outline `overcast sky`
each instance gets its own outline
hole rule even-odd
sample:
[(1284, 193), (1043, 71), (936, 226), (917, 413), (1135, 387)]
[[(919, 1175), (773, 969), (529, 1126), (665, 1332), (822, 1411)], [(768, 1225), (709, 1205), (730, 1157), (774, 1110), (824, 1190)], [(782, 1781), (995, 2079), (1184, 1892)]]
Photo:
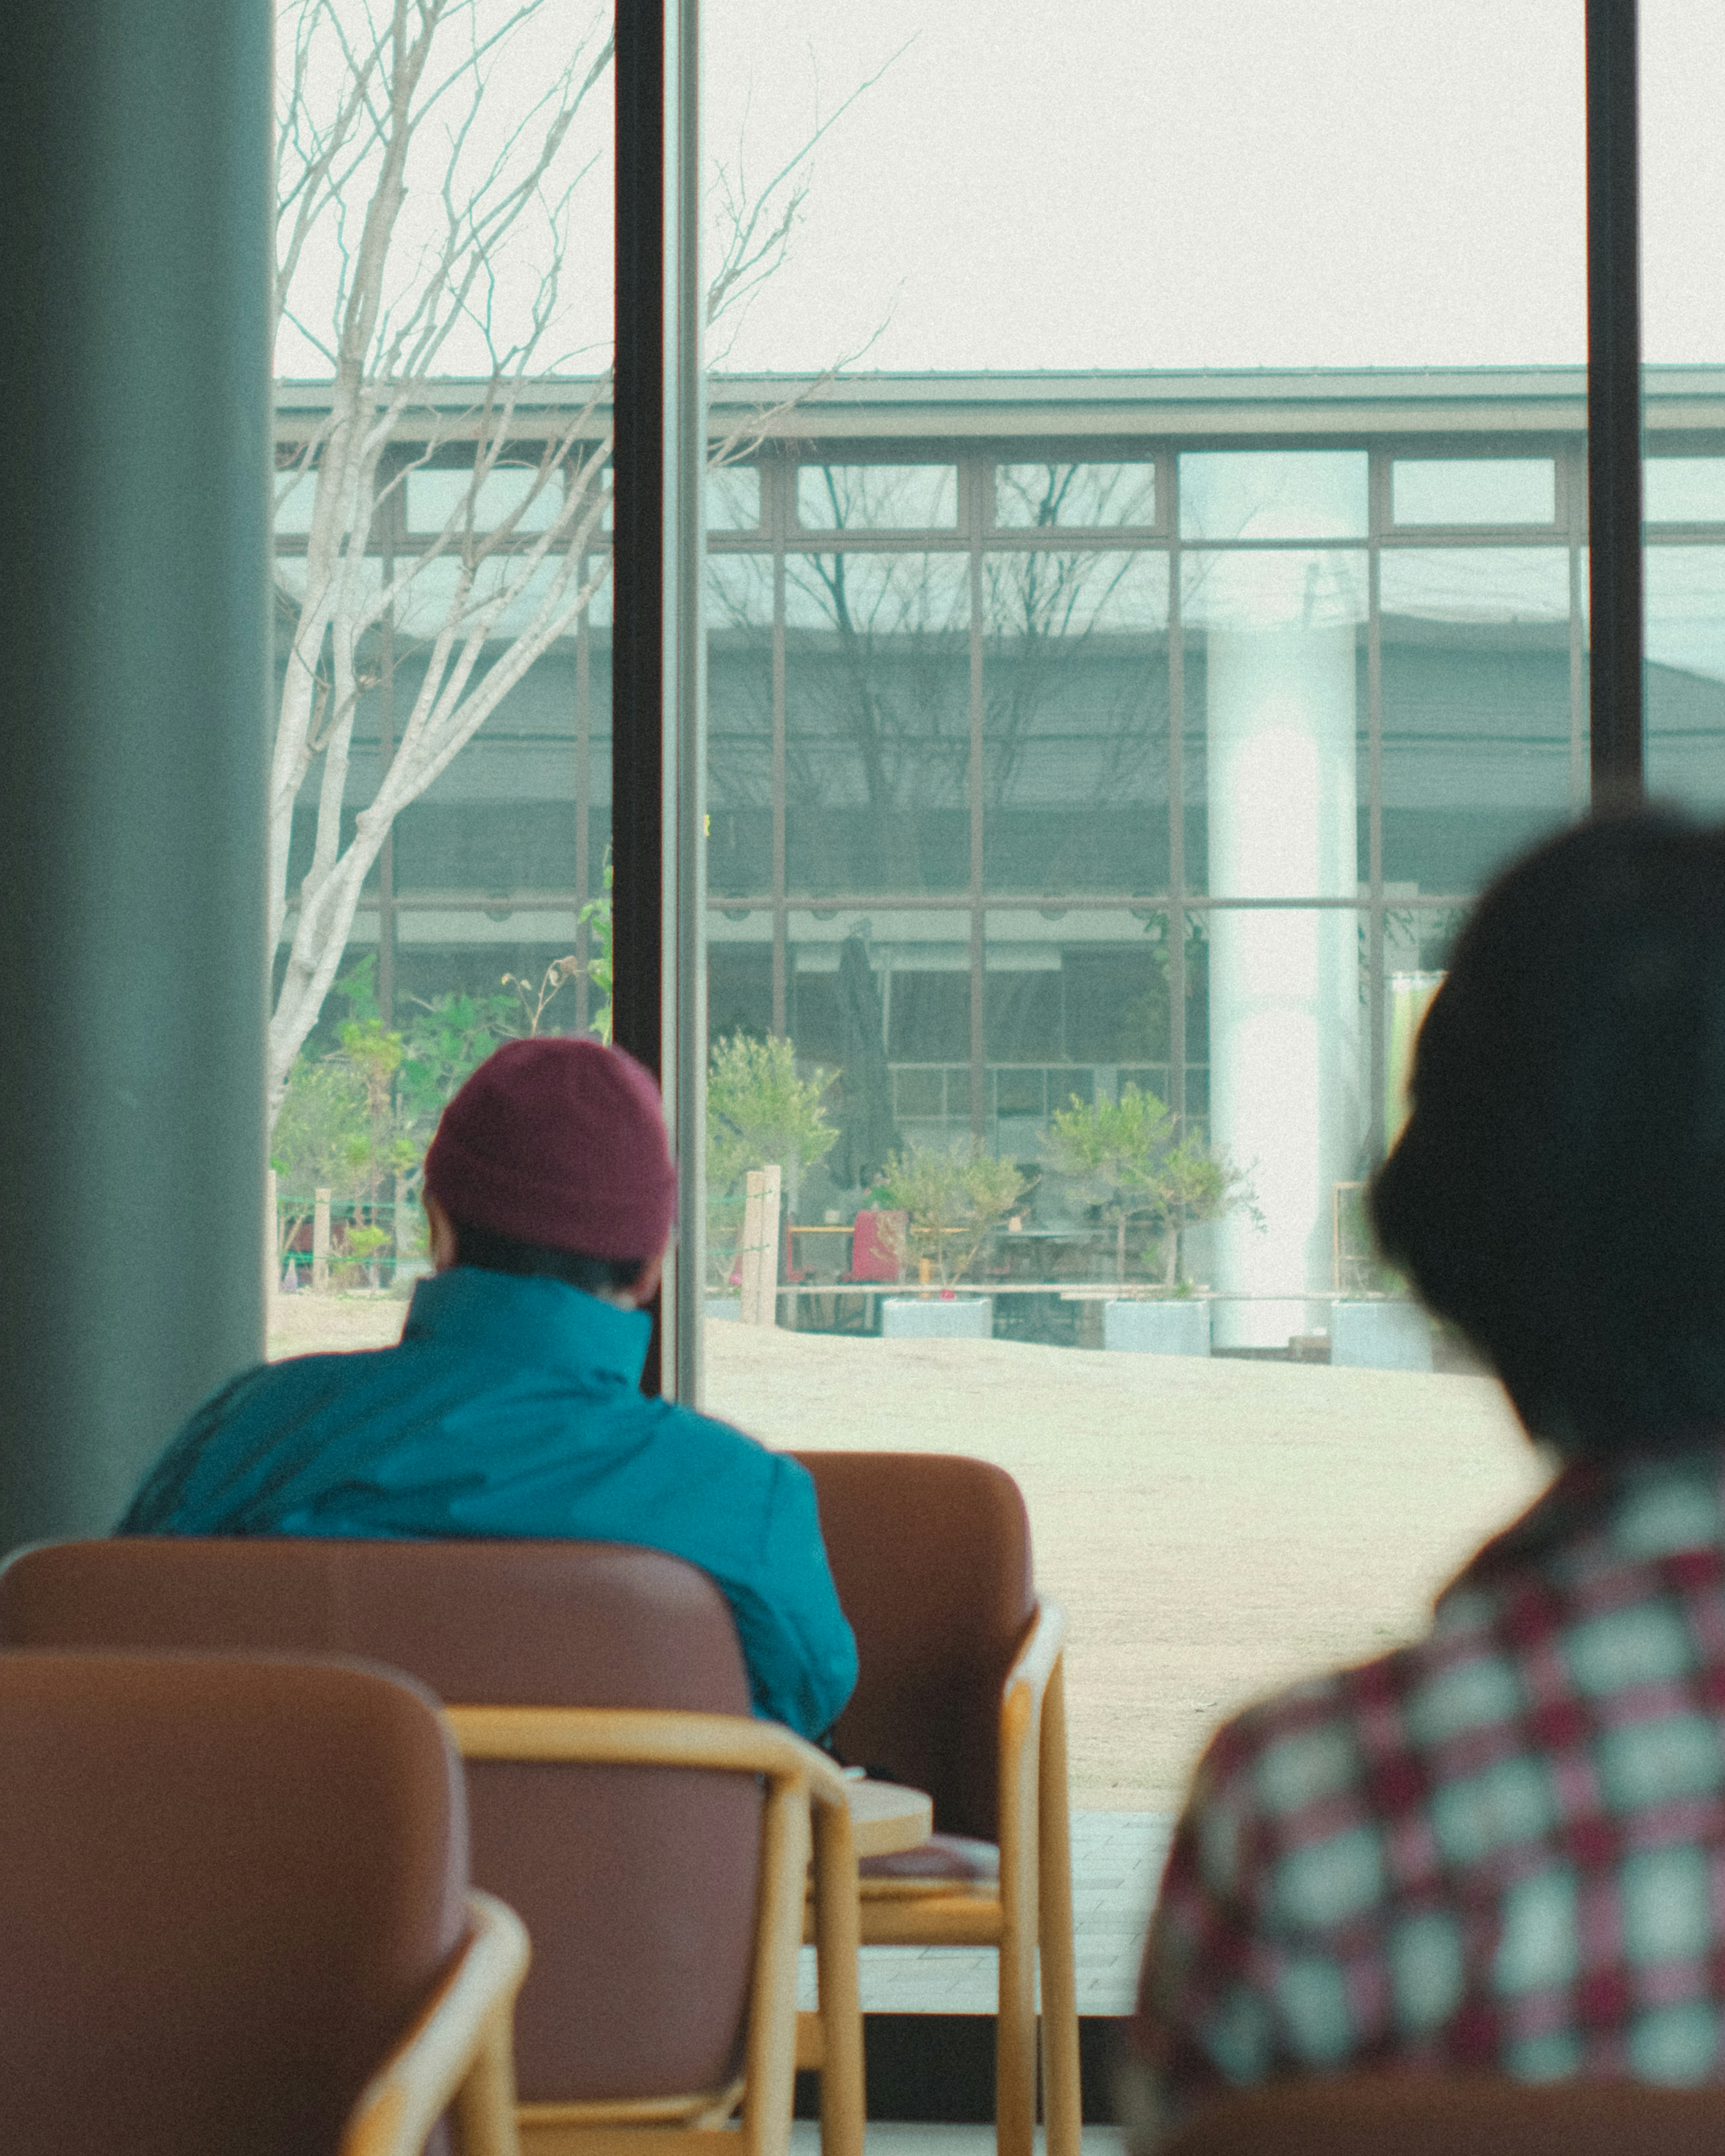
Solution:
[[(728, 367), (814, 371), (841, 360), (881, 370), (1576, 362), (1585, 354), (1582, 0), (707, 0), (706, 150), (757, 188), (861, 82), (883, 72), (819, 141), (793, 250), (715, 357)], [(1645, 353), (1652, 361), (1725, 358), (1725, 0), (1642, 0)], [(608, 83), (583, 116), (567, 154), (584, 162), (569, 312), (547, 361), (576, 367), (600, 364), (609, 341)], [(511, 95), (529, 101), (589, 12), (575, 0), (549, 0), (508, 77), (487, 91), (485, 136), (508, 131)], [(285, 374), (322, 373), (317, 356), (289, 335), (278, 357)], [(434, 174), (416, 174), (403, 226), (435, 212)], [(326, 274), (314, 249), (301, 284), (311, 318)], [(482, 350), (442, 354), (440, 372), (482, 371)], [(527, 291), (538, 272), (525, 259), (499, 298)]]
[[(1442, 364), (1579, 361), (1584, 354), (1583, 3), (1567, 0), (726, 0), (706, 9), (709, 154), (734, 159), (740, 140), (757, 174), (891, 54), (900, 56), (819, 146), (806, 221), (791, 261), (757, 300), (732, 350), (733, 365), (817, 367), (880, 331), (861, 364), (890, 368)], [(1725, 361), (1725, 6), (1721, 0), (1643, 0), (1646, 356)]]

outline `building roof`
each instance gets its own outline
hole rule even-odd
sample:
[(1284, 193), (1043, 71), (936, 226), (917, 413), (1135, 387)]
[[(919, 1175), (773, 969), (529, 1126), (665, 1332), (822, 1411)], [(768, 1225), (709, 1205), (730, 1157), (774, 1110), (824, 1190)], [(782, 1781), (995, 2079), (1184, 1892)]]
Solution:
[[(1494, 368), (1040, 372), (714, 375), (708, 393), (716, 432), (745, 422), (764, 439), (802, 442), (1055, 439), (1311, 437), (1361, 440), (1384, 435), (1467, 436), (1501, 434), (1574, 438), (1586, 432), (1586, 369), (1556, 366)], [(1725, 429), (1725, 366), (1666, 366), (1645, 369), (1647, 432), (1662, 436)], [(525, 384), (517, 407), (526, 434), (541, 416), (577, 414), (590, 402), (595, 433), (609, 424), (609, 403), (595, 400), (596, 377), (545, 377)], [(290, 438), (328, 408), (328, 382), (291, 380), (277, 386), (280, 429)], [(449, 420), (483, 403), (488, 385), (480, 378), (435, 382), (422, 408)]]

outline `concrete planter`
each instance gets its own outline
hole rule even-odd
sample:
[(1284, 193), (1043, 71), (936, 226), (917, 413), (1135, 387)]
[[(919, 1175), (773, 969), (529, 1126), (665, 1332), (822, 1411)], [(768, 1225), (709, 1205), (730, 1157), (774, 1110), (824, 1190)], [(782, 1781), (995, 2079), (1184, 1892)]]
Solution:
[(742, 1310), (741, 1296), (722, 1296), (709, 1295), (706, 1300), (705, 1314), (708, 1321), (740, 1322)]
[(1424, 1311), (1410, 1301), (1387, 1301), (1336, 1303), (1332, 1308), (1330, 1359), (1332, 1365), (1431, 1372), (1433, 1362), (1430, 1323)]
[(991, 1338), (993, 1334), (993, 1298), (968, 1296), (947, 1299), (937, 1297), (886, 1297), (882, 1301), (881, 1337), (885, 1338)]
[(1209, 1357), (1211, 1352), (1211, 1306), (1208, 1301), (1184, 1298), (1163, 1301), (1117, 1300), (1103, 1305), (1103, 1346), (1105, 1350), (1163, 1355)]

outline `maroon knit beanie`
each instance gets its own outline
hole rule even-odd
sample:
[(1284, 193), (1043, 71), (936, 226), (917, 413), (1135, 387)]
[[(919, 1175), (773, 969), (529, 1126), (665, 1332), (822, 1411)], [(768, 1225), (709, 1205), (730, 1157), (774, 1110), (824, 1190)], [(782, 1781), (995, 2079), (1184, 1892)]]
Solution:
[(675, 1216), (676, 1173), (670, 1153), (659, 1091), (649, 1073), (626, 1053), (590, 1039), (547, 1037), (509, 1041), (478, 1067), (448, 1104), (425, 1158), (424, 1183), (454, 1220), (526, 1242), (607, 1259), (646, 1259), (658, 1255)]

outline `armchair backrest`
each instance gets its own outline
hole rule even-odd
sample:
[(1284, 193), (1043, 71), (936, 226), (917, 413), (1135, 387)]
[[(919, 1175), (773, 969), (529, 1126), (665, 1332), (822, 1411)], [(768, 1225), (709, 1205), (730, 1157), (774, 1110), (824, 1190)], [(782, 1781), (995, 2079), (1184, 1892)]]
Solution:
[(1627, 2081), (1579, 2080), (1532, 2086), (1491, 2076), (1364, 2073), (1288, 2082), (1206, 2105), (1158, 2148), (1158, 2156), (1603, 2156), (1646, 2149), (1664, 2156), (1712, 2156), (1725, 2142), (1725, 2088), (1661, 2088)]
[(352, 1665), (43, 1652), (0, 1655), (0, 2147), (46, 2156), (124, 2148), (129, 2156), (297, 2156), (334, 2149), (354, 2101), (421, 2008), (466, 1930), (467, 1847), (461, 1773), (431, 1699), (393, 1674)]
[[(27, 1550), (0, 1573), (0, 1645), (115, 1645), (357, 1654), (408, 1671), (447, 1704), (660, 1708), (747, 1715), (751, 1697), (729, 1607), (706, 1574), (661, 1553), (619, 1545), (557, 1542), (120, 1538)], [(650, 2097), (710, 2089), (730, 2081), (740, 2056), (752, 1958), (760, 1815), (760, 1792), (748, 1778), (693, 1770), (482, 1762), (468, 1767), (475, 1882), (517, 1909), (533, 1938), (533, 1961), (516, 2010), (516, 2083), (524, 2101)]]
[(999, 1718), (1002, 1684), (1036, 1609), (1028, 1520), (1021, 1493), (1010, 1475), (984, 1461), (957, 1455), (833, 1451), (797, 1455), (816, 1482), (822, 1529), (841, 1604), (856, 1635), (860, 1660), (859, 1686), (834, 1733), (841, 1756), (932, 1794), (937, 1830), (993, 1840), (999, 1834)]

